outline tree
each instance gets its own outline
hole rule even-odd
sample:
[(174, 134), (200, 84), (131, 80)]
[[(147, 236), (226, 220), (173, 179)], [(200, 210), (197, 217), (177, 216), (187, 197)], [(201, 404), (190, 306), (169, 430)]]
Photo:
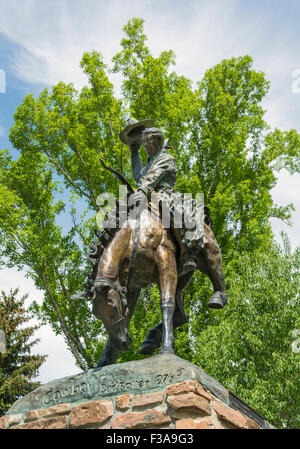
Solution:
[[(88, 77), (89, 85), (78, 92), (71, 84), (59, 83), (50, 90), (46, 89), (36, 98), (28, 94), (15, 113), (15, 122), (11, 129), (10, 141), (21, 155), (14, 162), (4, 150), (0, 156), (0, 234), (3, 245), (1, 252), (2, 260), (11, 267), (26, 267), (37, 286), (45, 292), (43, 305), (34, 304), (35, 313), (45, 322), (49, 322), (55, 332), (63, 336), (79, 367), (85, 369), (94, 367), (107, 340), (102, 324), (92, 316), (91, 302), (72, 301), (72, 294), (81, 288), (89, 266), (84, 260), (93, 238), (98, 195), (105, 191), (118, 194), (118, 182), (100, 165), (99, 156), (119, 171), (132, 183), (128, 151), (118, 137), (128, 115), (138, 119), (153, 118), (168, 140), (178, 165), (177, 191), (194, 193), (203, 191), (213, 219), (213, 228), (222, 251), (226, 279), (232, 278), (239, 257), (261, 251), (268, 254), (273, 242), (270, 218), (276, 217), (288, 222), (293, 206), (277, 207), (274, 203), (270, 191), (276, 185), (278, 172), (284, 167), (292, 173), (299, 170), (300, 135), (294, 130), (286, 131), (272, 130), (265, 121), (262, 102), (270, 86), (263, 73), (254, 70), (252, 58), (248, 55), (222, 61), (208, 71), (195, 87), (189, 79), (174, 72), (175, 56), (172, 51), (164, 51), (155, 58), (147, 48), (142, 19), (134, 18), (125, 25), (120, 51), (113, 57), (112, 71), (123, 74), (122, 99), (115, 98), (108, 69), (99, 53), (92, 51), (83, 55), (80, 65)], [(184, 294), (185, 305), (191, 321), (177, 332), (176, 350), (178, 355), (193, 361), (195, 343), (201, 332), (219, 325), (221, 316), (207, 309), (206, 304), (211, 292), (209, 281), (198, 273)], [(119, 357), (119, 361), (138, 357), (138, 350), (149, 328), (160, 320), (157, 287), (144, 291), (130, 328), (134, 341), (132, 351)], [(233, 284), (228, 284), (229, 299)], [(76, 208), (82, 212), (78, 219)], [(142, 149), (142, 159), (147, 156)]]
[[(282, 247), (274, 244), (268, 254), (260, 250), (250, 253), (246, 253), (236, 258), (231, 273), (227, 279), (230, 286), (230, 303), (213, 326), (203, 329), (202, 321), (198, 322), (199, 332), (195, 339), (194, 362), (212, 376), (218, 379), (229, 389), (278, 427), (287, 428), (300, 428), (300, 381), (299, 374), (300, 360), (299, 353), (293, 350), (294, 332), (300, 329), (300, 309), (299, 305), (300, 277), (300, 247), (293, 253), (286, 237)], [(197, 314), (195, 314), (195, 329), (197, 326)]]
[(62, 333), (78, 365), (83, 369), (94, 366), (95, 358), (94, 351), (102, 352), (96, 345), (89, 344), (98, 337), (101, 322), (90, 319), (91, 313), (87, 304), (71, 300), (71, 295), (84, 281), (85, 273), (81, 268), (89, 245), (84, 240), (83, 251), (79, 246), (75, 236), (76, 230), (74, 225), (65, 236), (56, 221), (65, 206), (63, 202), (53, 196), (59, 193), (59, 182), (53, 180), (53, 170), (49, 165), (45, 156), (37, 152), (23, 152), (17, 161), (13, 161), (4, 150), (1, 158), (3, 169), (1, 182), (0, 232), (2, 244), (0, 251), (7, 266), (20, 268), (26, 266), (37, 287), (45, 291), (45, 300), (41, 306), (34, 302), (32, 309), (43, 321), (50, 321), (55, 334)]
[(113, 59), (115, 72), (121, 72), (124, 78), (122, 92), (134, 117), (153, 117), (158, 126), (162, 128), (174, 149), (172, 153), (176, 158), (179, 174), (177, 182), (178, 191), (187, 192), (204, 192), (206, 205), (211, 209), (215, 233), (225, 258), (231, 258), (231, 250), (237, 248), (241, 251), (253, 249), (270, 243), (272, 236), (270, 218), (275, 217), (286, 220), (290, 218), (290, 213), (293, 209), (292, 204), (282, 208), (274, 206), (270, 191), (276, 184), (276, 174), (283, 167), (293, 173), (300, 170), (299, 158), (300, 136), (296, 131), (282, 132), (278, 129), (272, 130), (264, 120), (264, 112), (261, 103), (268, 91), (270, 83), (266, 80), (263, 72), (258, 72), (253, 69), (253, 61), (250, 56), (246, 56), (224, 60), (206, 72), (202, 80), (197, 83), (197, 88), (193, 89), (191, 81), (168, 70), (176, 61), (173, 52), (162, 52), (158, 59), (152, 56), (145, 44), (146, 37), (143, 33), (143, 20), (133, 19), (124, 27), (125, 37), (121, 42), (122, 49)]
[(24, 324), (29, 321), (31, 317), (24, 307), (24, 303), (28, 295), (23, 296), (18, 299), (18, 289), (17, 289), (6, 294), (3, 290), (0, 297), (0, 325), (6, 337), (6, 348), (4, 352), (0, 353), (0, 416), (5, 414), (8, 409), (16, 400), (32, 391), (41, 384), (31, 380), (37, 376), (39, 368), (45, 360), (47, 356), (43, 355), (31, 355), (30, 350), (39, 340), (37, 339), (29, 341), (35, 332), (40, 326), (36, 326), (24, 327)]

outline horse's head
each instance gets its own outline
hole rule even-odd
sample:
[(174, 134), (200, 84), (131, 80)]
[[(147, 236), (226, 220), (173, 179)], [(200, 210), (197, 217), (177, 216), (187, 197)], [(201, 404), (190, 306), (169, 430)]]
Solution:
[(125, 289), (108, 279), (104, 278), (97, 278), (94, 285), (93, 310), (93, 314), (102, 321), (109, 335), (109, 337), (114, 348), (120, 351), (125, 351), (129, 350), (131, 340), (128, 333), (127, 322), (126, 318), (128, 314), (128, 309)]

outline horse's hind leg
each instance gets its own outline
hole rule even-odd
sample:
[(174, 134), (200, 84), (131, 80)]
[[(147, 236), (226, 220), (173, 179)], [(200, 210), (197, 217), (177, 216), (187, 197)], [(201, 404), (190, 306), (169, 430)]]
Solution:
[(173, 321), (173, 325), (174, 329), (184, 324), (188, 321), (187, 317), (185, 313), (183, 300), (182, 297), (182, 293), (185, 288), (188, 284), (193, 276), (194, 272), (195, 271), (190, 271), (184, 275), (179, 278), (178, 281), (175, 298), (175, 308)]

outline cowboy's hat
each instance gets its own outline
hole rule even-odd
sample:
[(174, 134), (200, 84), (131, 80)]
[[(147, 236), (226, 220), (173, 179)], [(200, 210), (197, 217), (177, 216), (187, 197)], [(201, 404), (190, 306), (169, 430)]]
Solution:
[(126, 121), (125, 128), (120, 132), (119, 136), (122, 141), (123, 142), (128, 145), (135, 143), (141, 143), (141, 134), (144, 129), (154, 127), (154, 121), (150, 119), (146, 119), (139, 121), (136, 120), (132, 118), (130, 118)]

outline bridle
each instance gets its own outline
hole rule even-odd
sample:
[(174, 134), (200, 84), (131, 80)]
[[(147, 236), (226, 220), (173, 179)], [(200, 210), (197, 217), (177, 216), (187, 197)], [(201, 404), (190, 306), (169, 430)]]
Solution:
[(121, 324), (125, 319), (126, 316), (128, 315), (129, 311), (126, 294), (127, 294), (127, 288), (125, 287), (120, 287), (115, 283), (108, 278), (103, 277), (99, 277), (95, 279), (94, 290), (96, 286), (101, 288), (108, 287), (116, 291), (119, 295), (121, 299), (122, 308), (121, 312), (123, 316), (115, 323), (111, 326), (112, 328), (117, 326)]

